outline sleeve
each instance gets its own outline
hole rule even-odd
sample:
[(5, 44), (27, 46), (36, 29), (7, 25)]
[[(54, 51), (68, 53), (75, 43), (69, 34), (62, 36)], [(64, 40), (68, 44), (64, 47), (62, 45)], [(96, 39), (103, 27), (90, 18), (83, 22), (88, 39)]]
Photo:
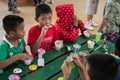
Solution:
[(29, 45), (33, 43), (37, 40), (37, 37), (36, 30), (32, 29), (30, 29), (28, 33), (28, 37), (27, 44)]
[(83, 21), (82, 20), (78, 20), (78, 27), (80, 28), (82, 35), (83, 33), (83, 31), (87, 30), (84, 25)]
[(4, 44), (0, 44), (0, 60), (4, 60), (7, 59), (8, 55), (8, 53), (7, 49), (8, 49)]
[(22, 39), (22, 44), (25, 48), (26, 46), (26, 44), (24, 39)]
[(110, 3), (108, 4), (107, 2), (104, 8), (103, 17), (107, 19), (113, 19), (114, 15), (112, 15), (116, 13), (116, 9), (113, 4), (115, 3)]
[(26, 47), (25, 49), (26, 45), (24, 38), (23, 40), (22, 38), (21, 42), (23, 49), (24, 47), (23, 52), (26, 52)]
[(66, 29), (60, 28), (58, 30), (60, 39), (61, 39), (65, 42), (73, 42), (77, 39), (78, 35), (79, 32), (77, 28), (71, 28), (71, 30), (69, 31), (64, 30)]

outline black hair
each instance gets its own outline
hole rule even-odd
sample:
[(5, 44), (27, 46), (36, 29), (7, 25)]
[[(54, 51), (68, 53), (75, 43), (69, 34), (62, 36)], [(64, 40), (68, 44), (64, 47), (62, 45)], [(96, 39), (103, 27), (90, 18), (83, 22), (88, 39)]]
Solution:
[(118, 37), (115, 41), (115, 54), (119, 56), (120, 58), (120, 37)]
[(15, 15), (8, 15), (4, 17), (3, 20), (3, 27), (7, 34), (9, 34), (10, 31), (16, 31), (17, 28), (19, 24), (20, 24), (25, 21), (24, 20), (22, 17)]
[(49, 6), (46, 4), (41, 4), (37, 6), (36, 7), (35, 12), (35, 16), (37, 19), (40, 15), (41, 17), (41, 14), (47, 13), (45, 14), (51, 13), (52, 15), (52, 11), (50, 7), (51, 6)]
[(91, 80), (116, 80), (118, 72), (118, 64), (116, 60), (113, 56), (106, 54), (94, 54), (90, 55), (87, 59), (87, 60), (89, 67), (88, 73), (90, 77)]

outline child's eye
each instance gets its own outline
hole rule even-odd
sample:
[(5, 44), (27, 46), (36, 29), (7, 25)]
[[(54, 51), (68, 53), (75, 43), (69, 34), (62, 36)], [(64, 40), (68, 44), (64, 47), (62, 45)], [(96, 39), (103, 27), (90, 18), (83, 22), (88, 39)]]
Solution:
[(51, 18), (50, 16), (49, 20), (53, 19)]
[(40, 19), (43, 20), (47, 20), (44, 18)]

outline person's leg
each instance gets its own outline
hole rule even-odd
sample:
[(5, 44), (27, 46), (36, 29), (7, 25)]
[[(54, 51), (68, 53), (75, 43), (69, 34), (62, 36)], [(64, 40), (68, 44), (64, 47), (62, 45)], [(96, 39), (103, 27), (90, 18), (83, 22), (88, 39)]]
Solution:
[(18, 1), (17, 3), (18, 0), (13, 0), (13, 4), (12, 9), (13, 9), (13, 13), (19, 13), (21, 12), (17, 9), (17, 5)]
[(8, 0), (8, 11), (12, 11), (12, 1), (10, 0)]
[(87, 21), (85, 25), (86, 28), (90, 30), (94, 30), (94, 29), (91, 25), (91, 21), (93, 17), (94, 11), (93, 13), (93, 9), (94, 5), (90, 2), (93, 0), (87, 0), (86, 11), (87, 17)]
[(37, 0), (34, 0), (34, 4), (36, 5), (37, 4)]
[[(98, 8), (99, 0), (95, 0), (94, 11), (94, 16), (97, 12)], [(96, 24), (93, 20), (93, 16), (92, 18), (91, 21), (92, 19), (91, 24), (93, 26), (98, 26), (98, 24)]]
[(42, 0), (38, 0), (39, 4), (42, 3)]
[(89, 21), (93, 19), (93, 15), (87, 15), (87, 21)]
[(50, 3), (53, 4), (55, 2), (52, 0), (50, 0)]
[(46, 3), (46, 0), (42, 0), (43, 3)]

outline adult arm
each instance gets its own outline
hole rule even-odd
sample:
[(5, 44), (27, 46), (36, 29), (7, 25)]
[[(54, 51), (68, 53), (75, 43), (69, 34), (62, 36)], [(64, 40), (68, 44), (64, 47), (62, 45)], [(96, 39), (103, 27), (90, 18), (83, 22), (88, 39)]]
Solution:
[(107, 24), (107, 19), (105, 18), (103, 18), (102, 22), (98, 31), (99, 32), (101, 32), (106, 24)]

